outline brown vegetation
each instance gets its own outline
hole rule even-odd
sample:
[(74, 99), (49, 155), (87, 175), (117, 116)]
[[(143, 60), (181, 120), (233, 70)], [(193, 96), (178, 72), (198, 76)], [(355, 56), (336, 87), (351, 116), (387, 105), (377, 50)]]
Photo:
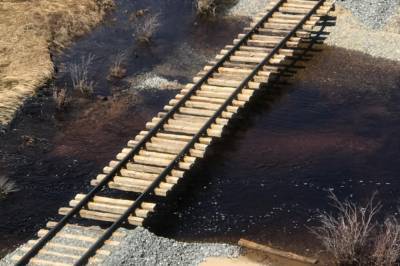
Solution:
[(398, 262), (400, 255), (400, 224), (395, 218), (391, 217), (385, 220), (384, 225), (379, 231), (375, 242), (372, 256), (374, 264), (377, 266), (384, 265), (396, 265), (396, 262)]
[(317, 238), (321, 240), (322, 244), (325, 248), (334, 258), (337, 265), (364, 265), (389, 266), (396, 265), (400, 257), (400, 226), (397, 220), (392, 217), (386, 219), (383, 226), (379, 226), (375, 218), (381, 207), (380, 203), (374, 203), (374, 197), (364, 206), (357, 205), (348, 201), (341, 202), (334, 194), (331, 194), (332, 205), (336, 208), (338, 212), (336, 216), (325, 213), (321, 214), (320, 218), (321, 226), (311, 229)]
[(215, 15), (217, 5), (215, 0), (196, 0), (195, 5), (196, 3), (196, 8), (198, 13), (202, 15)]
[(135, 22), (133, 26), (134, 28), (134, 34), (133, 34), (137, 41), (144, 43), (148, 43), (152, 40), (151, 39), (158, 29), (159, 29), (160, 25), (160, 15), (159, 13), (151, 14), (146, 14), (146, 12), (143, 16), (139, 17), (138, 16), (136, 20), (133, 21)]
[(109, 76), (112, 78), (118, 78), (118, 79), (122, 78), (126, 76), (126, 69), (124, 66), (124, 62), (126, 58), (126, 53), (124, 52), (119, 52), (115, 57), (112, 63), (110, 70)]
[(84, 34), (101, 21), (106, 12), (112, 5), (112, 0), (37, 0), (33, 1), (8, 0), (0, 2), (0, 23), (0, 124), (5, 124), (9, 122), (24, 100), (33, 95), (36, 88), (44, 84), (53, 74), (53, 65), (50, 55), (50, 50), (60, 50), (71, 42), (74, 37)]
[(70, 100), (67, 89), (65, 88), (59, 88), (53, 87), (53, 99), (55, 103), (57, 110), (64, 110), (68, 105), (70, 101)]
[(92, 95), (94, 90), (94, 82), (89, 79), (89, 69), (93, 62), (94, 58), (95, 57), (91, 54), (90, 53), (87, 57), (83, 56), (81, 58), (80, 62), (73, 63), (69, 66), (69, 70), (72, 83), (74, 89), (80, 91), (84, 96), (88, 97)]

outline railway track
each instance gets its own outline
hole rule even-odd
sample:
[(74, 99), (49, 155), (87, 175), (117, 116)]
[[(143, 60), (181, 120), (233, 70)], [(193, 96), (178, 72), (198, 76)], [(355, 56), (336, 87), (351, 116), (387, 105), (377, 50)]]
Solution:
[[(329, 0), (275, 0), (270, 2), (244, 31), (229, 45), (225, 46), (210, 64), (206, 65), (203, 70), (172, 99), (156, 117), (146, 124), (146, 128), (127, 144), (91, 183), (94, 187), (88, 194), (78, 194), (69, 202), (69, 206), (60, 208), (58, 213), (63, 216), (59, 222), (49, 222), (46, 229), (40, 229), (37, 240), (31, 240), (18, 252), (12, 258), (17, 265), (54, 265), (58, 266), (71, 265), (99, 264), (110, 254), (109, 247), (118, 245), (124, 234), (117, 229), (126, 224), (141, 226), (158, 205), (158, 198), (165, 197), (171, 192), (190, 169), (202, 158), (213, 141), (221, 137), (232, 119), (250, 100), (257, 91), (289, 67), (296, 56), (312, 45), (313, 30), (330, 11), (334, 3)], [(85, 219), (111, 222), (111, 226), (105, 229), (86, 227), (79, 222)], [(116, 191), (130, 192), (128, 198), (120, 198), (104, 195), (104, 187)]]

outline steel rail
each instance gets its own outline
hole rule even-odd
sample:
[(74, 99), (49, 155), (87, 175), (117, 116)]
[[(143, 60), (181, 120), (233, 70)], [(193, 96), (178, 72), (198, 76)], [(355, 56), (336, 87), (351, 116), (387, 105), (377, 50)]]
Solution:
[(18, 266), (26, 265), (29, 261), (32, 258), (65, 226), (70, 219), (74, 216), (105, 186), (129, 161), (163, 126), (179, 109), (204, 83), (212, 74), (228, 60), (230, 56), (234, 54), (238, 49), (244, 43), (249, 39), (251, 35), (257, 31), (259, 27), (269, 19), (275, 11), (277, 11), (282, 4), (288, 0), (280, 0), (246, 35), (206, 73), (188, 92), (184, 97), (180, 99), (174, 107), (149, 131), (135, 146), (118, 164), (114, 166), (112, 170), (81, 200), (77, 204), (74, 208), (69, 211), (57, 224), (32, 247), (16, 264)]
[(254, 77), (262, 68), (286, 43), (293, 35), (312, 15), (326, 0), (319, 0), (316, 4), (303, 18), (288, 34), (285, 38), (280, 41), (274, 48), (252, 71), (240, 84), (230, 96), (213, 115), (192, 138), (191, 142), (188, 142), (179, 154), (175, 158), (152, 183), (134, 202), (103, 234), (81, 257), (74, 265), (77, 266), (85, 265), (90, 257), (97, 251), (112, 234), (116, 230), (122, 225), (135, 210), (143, 202), (145, 197), (152, 193), (153, 191), (175, 166), (189, 151), (195, 143), (197, 143), (201, 136), (203, 136), (206, 131), (232, 102), (240, 92)]

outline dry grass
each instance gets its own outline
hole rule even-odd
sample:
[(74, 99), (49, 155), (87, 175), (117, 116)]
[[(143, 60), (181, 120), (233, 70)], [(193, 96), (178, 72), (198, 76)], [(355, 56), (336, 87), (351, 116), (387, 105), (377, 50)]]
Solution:
[(16, 185), (15, 182), (3, 176), (0, 176), (0, 199), (3, 198), (4, 198), (9, 194), (13, 192), (15, 192), (19, 190)]
[(216, 0), (196, 0), (195, 3), (197, 12), (202, 15), (210, 15), (214, 16), (216, 12), (217, 5), (216, 4)]
[(53, 99), (55, 103), (57, 110), (63, 110), (68, 106), (70, 102), (70, 98), (68, 94), (68, 92), (66, 88), (59, 88), (53, 87)]
[(0, 23), (0, 124), (6, 124), (12, 119), (15, 112), (26, 99), (34, 94), (36, 88), (45, 84), (53, 74), (53, 65), (50, 55), (50, 49), (59, 50), (70, 44), (74, 37), (82, 35), (88, 31), (102, 20), (106, 12), (111, 6), (112, 0), (37, 0), (33, 1), (8, 0), (0, 2)]
[(154, 14), (146, 14), (134, 20), (135, 24), (133, 25), (134, 27), (134, 34), (133, 34), (137, 41), (144, 43), (150, 43), (151, 39), (158, 29), (159, 29), (160, 25), (160, 16), (159, 12)]
[(331, 253), (339, 265), (347, 265), (362, 264), (367, 257), (368, 259), (369, 246), (369, 242), (372, 232), (375, 227), (375, 223), (373, 221), (374, 217), (381, 207), (381, 204), (373, 204), (374, 197), (373, 196), (366, 206), (359, 206), (346, 200), (347, 201), (342, 202), (332, 193), (330, 197), (333, 207), (337, 208), (338, 214), (335, 216), (325, 213), (320, 215), (321, 226), (313, 229), (313, 232), (321, 241), (326, 250)]
[(74, 89), (80, 91), (84, 96), (88, 97), (92, 95), (94, 90), (94, 82), (90, 80), (89, 75), (89, 69), (93, 62), (94, 58), (93, 54), (89, 54), (86, 58), (86, 56), (82, 56), (80, 62), (73, 63), (69, 66), (69, 70), (72, 83)]
[(378, 266), (385, 265), (383, 266), (397, 265), (396, 262), (398, 262), (400, 257), (400, 225), (398, 221), (394, 217), (390, 217), (385, 220), (383, 228), (379, 231), (374, 244), (374, 248), (372, 256), (374, 265)]
[(126, 69), (124, 66), (124, 62), (126, 59), (126, 53), (122, 51), (115, 56), (115, 57), (111, 66), (109, 76), (113, 78), (122, 78), (126, 76)]
[(322, 243), (325, 248), (334, 258), (337, 265), (365, 265), (388, 266), (398, 265), (400, 257), (400, 223), (393, 217), (387, 218), (382, 226), (378, 226), (376, 215), (381, 208), (381, 204), (374, 202), (374, 195), (365, 206), (357, 205), (348, 201), (341, 202), (334, 194), (331, 194), (332, 205), (336, 208), (338, 214), (334, 215), (323, 213), (320, 217), (321, 226), (311, 229), (311, 230)]

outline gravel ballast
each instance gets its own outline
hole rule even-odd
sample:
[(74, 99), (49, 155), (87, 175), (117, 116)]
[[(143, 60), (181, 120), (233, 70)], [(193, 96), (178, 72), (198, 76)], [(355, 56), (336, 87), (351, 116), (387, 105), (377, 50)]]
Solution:
[(357, 17), (362, 23), (368, 27), (375, 29), (379, 29), (383, 27), (391, 17), (393, 15), (396, 13), (397, 9), (400, 4), (400, 0), (346, 0), (340, 1), (340, 0), (336, 3), (342, 6), (351, 11), (353, 15)]
[(172, 239), (157, 236), (143, 228), (139, 227), (133, 230), (124, 230), (127, 234), (119, 247), (106, 259), (102, 265), (106, 266), (123, 265), (183, 265), (188, 266), (193, 265), (197, 265), (208, 257), (217, 257), (221, 256), (228, 257), (238, 257), (240, 252), (240, 247), (226, 244), (204, 243), (191, 243), (179, 242)]
[(262, 11), (270, 0), (239, 0), (237, 4), (233, 7), (232, 7), (228, 13), (229, 15), (233, 16), (246, 17), (250, 17), (257, 13)]
[[(400, 5), (400, 0), (338, 0), (336, 4), (345, 8), (351, 11), (353, 15), (359, 19), (362, 23), (371, 28), (376, 29), (382, 28), (390, 19), (394, 15), (395, 15)], [(250, 17), (262, 11), (270, 0), (239, 0), (235, 6), (231, 8), (228, 14), (234, 16), (239, 16)]]
[[(226, 257), (231, 258), (240, 256), (240, 247), (226, 244), (206, 243), (191, 243), (181, 242), (166, 238), (157, 236), (146, 229), (140, 227), (130, 230), (121, 228), (117, 231), (126, 235), (121, 238), (111, 238), (114, 240), (120, 241), (120, 245), (116, 246), (105, 245), (101, 249), (106, 249), (111, 251), (111, 255), (107, 256), (100, 265), (108, 266), (131, 265), (161, 266), (166, 265), (184, 265), (186, 266), (197, 265), (209, 257)], [(71, 233), (88, 236), (93, 232), (93, 237), (98, 237), (98, 227), (84, 228), (62, 229), (67, 233)], [(20, 250), (25, 245), (23, 245), (0, 260), (0, 266), (12, 265), (11, 257), (17, 254), (22, 255), (25, 253)], [(74, 240), (63, 238), (57, 238), (54, 242), (75, 246), (81, 246), (82, 243), (78, 241), (75, 244)], [(47, 255), (39, 255), (41, 259), (47, 259), (51, 261), (57, 261), (61, 258)], [(73, 263), (73, 260), (64, 262)]]
[[(398, 25), (400, 25), (400, 0), (340, 0), (336, 2), (337, 9), (334, 14), (337, 18), (336, 25), (328, 29), (331, 33), (325, 42), (328, 45), (362, 52), (377, 57), (400, 61), (400, 30)], [(264, 6), (270, 1), (266, 0), (239, 0), (237, 4), (230, 10), (229, 15), (243, 17), (251, 17), (262, 11)]]
[(400, 61), (400, 34), (392, 32), (373, 30), (369, 29), (358, 21), (349, 11), (339, 7), (337, 11), (338, 16), (335, 26), (330, 28), (330, 34), (324, 43), (330, 46), (334, 46), (353, 50), (362, 52), (373, 56), (387, 59)]

